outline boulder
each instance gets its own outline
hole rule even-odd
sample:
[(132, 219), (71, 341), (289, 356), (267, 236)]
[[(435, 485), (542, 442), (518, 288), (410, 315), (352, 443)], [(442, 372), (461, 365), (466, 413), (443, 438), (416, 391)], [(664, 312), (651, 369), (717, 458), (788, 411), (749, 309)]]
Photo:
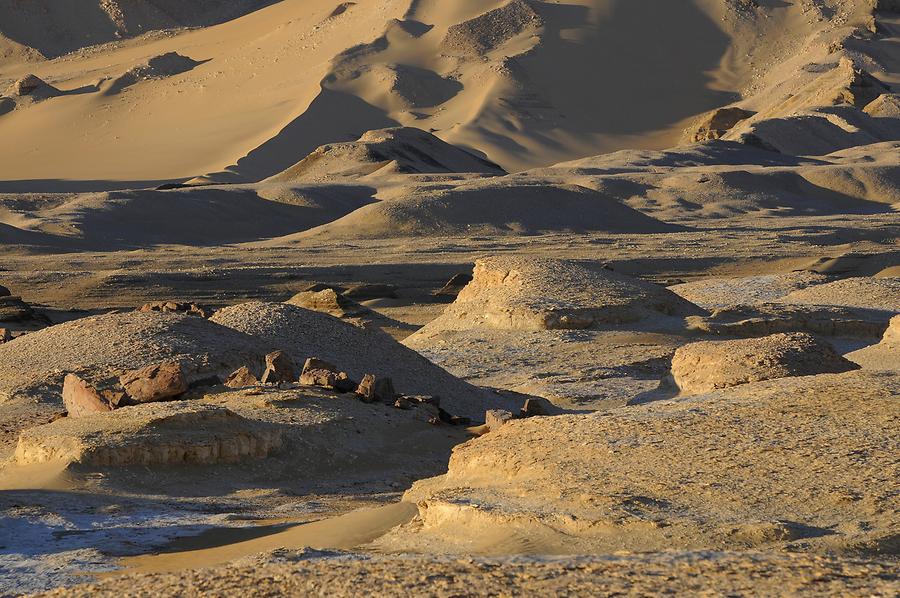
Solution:
[(11, 89), (14, 95), (20, 96), (24, 96), (32, 94), (36, 90), (43, 86), (48, 85), (41, 79), (33, 74), (28, 74), (14, 82)]
[(739, 385), (773, 379), (829, 373), (839, 373), (859, 369), (859, 366), (840, 356), (830, 344), (806, 333), (783, 333), (760, 338), (725, 341), (706, 341), (688, 344), (678, 349), (673, 358), (671, 371), (674, 382), (683, 394), (696, 394)]
[(490, 432), (494, 432), (507, 423), (512, 420), (514, 416), (511, 412), (504, 410), (488, 410), (485, 415), (485, 424)]
[(176, 361), (169, 361), (128, 372), (120, 376), (119, 380), (129, 398), (132, 402), (141, 404), (168, 400), (176, 398), (188, 390), (188, 385), (181, 364)]
[(357, 383), (351, 380), (347, 373), (339, 371), (337, 367), (330, 363), (321, 359), (313, 357), (307, 359), (300, 377), (300, 383), (304, 385), (313, 386), (317, 386), (334, 389), (340, 392), (351, 392), (357, 388)]
[(293, 361), (288, 354), (281, 351), (276, 351), (266, 355), (266, 369), (260, 381), (264, 384), (268, 384), (286, 382), (293, 382), (297, 380), (297, 376), (295, 366)]
[(0, 285), (0, 297), (7, 297), (11, 295), (11, 291), (6, 287), (2, 285)]
[(5, 343), (11, 341), (13, 337), (11, 331), (7, 328), (0, 328), (0, 343)]
[(392, 382), (391, 378), (379, 378), (372, 374), (366, 374), (356, 390), (356, 394), (365, 402), (382, 402), (391, 404), (395, 402), (397, 395)]
[(96, 388), (75, 374), (67, 374), (64, 380), (62, 396), (64, 405), (69, 417), (77, 418), (98, 413), (112, 412), (113, 407), (100, 393)]
[(251, 373), (248, 367), (243, 366), (225, 378), (224, 385), (230, 388), (241, 388), (258, 385), (259, 381), (256, 376)]

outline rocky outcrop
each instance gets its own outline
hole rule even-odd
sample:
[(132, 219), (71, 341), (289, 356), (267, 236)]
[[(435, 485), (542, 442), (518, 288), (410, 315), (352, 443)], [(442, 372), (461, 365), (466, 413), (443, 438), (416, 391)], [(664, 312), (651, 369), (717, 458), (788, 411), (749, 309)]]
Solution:
[(487, 12), (477, 17), (450, 27), (441, 45), (444, 52), (453, 55), (480, 57), (503, 46), (507, 42), (531, 28), (538, 28), (542, 21), (537, 13), (526, 0), (512, 0), (503, 6)]
[(224, 386), (231, 388), (241, 388), (258, 385), (259, 381), (256, 376), (253, 375), (247, 366), (243, 366), (228, 376), (224, 382)]
[(207, 318), (212, 315), (212, 310), (208, 308), (192, 302), (159, 301), (144, 304), (138, 310), (142, 312), (148, 312), (152, 311), (166, 313), (180, 313)]
[(16, 462), (20, 465), (61, 461), (97, 467), (136, 465), (152, 466), (195, 465), (209, 465), (223, 463), (235, 463), (248, 459), (267, 457), (282, 446), (282, 432), (277, 427), (245, 419), (224, 408), (189, 402), (147, 404), (119, 409), (102, 417), (63, 418), (49, 424), (25, 430), (20, 436), (15, 454)]
[(717, 109), (701, 117), (688, 134), (688, 142), (702, 142), (720, 139), (738, 123), (753, 116), (755, 112), (732, 106)]
[(671, 369), (673, 380), (683, 394), (696, 394), (743, 384), (780, 378), (852, 371), (860, 367), (840, 356), (830, 344), (805, 333), (775, 334), (764, 338), (727, 341), (707, 341), (688, 344), (678, 349), (673, 357)]

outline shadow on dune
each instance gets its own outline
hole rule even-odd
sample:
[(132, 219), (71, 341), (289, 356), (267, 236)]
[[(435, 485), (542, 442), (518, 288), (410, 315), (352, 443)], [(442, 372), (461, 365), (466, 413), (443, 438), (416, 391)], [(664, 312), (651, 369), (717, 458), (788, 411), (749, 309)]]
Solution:
[[(736, 94), (710, 89), (711, 78), (707, 73), (716, 70), (730, 43), (729, 38), (709, 16), (690, 2), (673, 2), (669, 0), (616, 0), (601, 14), (591, 15), (588, 7), (537, 2), (534, 7), (550, 27), (539, 46), (531, 53), (517, 60), (524, 67), (533, 83), (568, 119), (568, 127), (587, 132), (611, 134), (634, 134), (662, 129), (689, 117), (733, 101)], [(583, 69), (563, 68), (559, 65), (580, 64), (587, 55), (597, 59)], [(580, 38), (573, 38), (572, 31), (584, 31)]]

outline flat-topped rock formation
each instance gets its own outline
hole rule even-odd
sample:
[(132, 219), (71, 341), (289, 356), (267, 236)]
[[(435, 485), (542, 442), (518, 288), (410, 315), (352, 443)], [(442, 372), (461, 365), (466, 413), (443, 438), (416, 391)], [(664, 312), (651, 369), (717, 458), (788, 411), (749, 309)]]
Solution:
[(410, 341), (446, 330), (458, 330), (475, 328), (524, 330), (577, 329), (639, 321), (646, 318), (679, 317), (703, 313), (701, 309), (662, 287), (589, 264), (562, 260), (503, 256), (476, 260), (473, 278), (441, 316), (418, 331)]
[(51, 423), (26, 430), (20, 436), (14, 458), (19, 466), (59, 461), (97, 467), (136, 465), (207, 465), (238, 462), (248, 459), (265, 457), (281, 448), (283, 432), (277, 427), (248, 420), (227, 409), (193, 402), (157, 403), (123, 408), (110, 413), (78, 418), (63, 418)]
[(682, 394), (696, 394), (749, 383), (781, 378), (829, 373), (839, 373), (859, 369), (857, 365), (840, 356), (830, 344), (805, 333), (774, 334), (761, 338), (726, 341), (706, 341), (687, 344), (676, 351), (672, 361), (672, 379)]

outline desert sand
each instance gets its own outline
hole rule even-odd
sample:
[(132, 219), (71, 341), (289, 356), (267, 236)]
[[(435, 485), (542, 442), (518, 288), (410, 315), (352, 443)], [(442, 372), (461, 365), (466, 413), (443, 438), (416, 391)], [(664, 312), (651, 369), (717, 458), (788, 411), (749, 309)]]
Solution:
[(900, 468), (900, 8), (895, 0), (376, 0), (0, 1), (0, 569), (0, 595), (106, 596), (369, 595), (405, 596), (562, 595), (896, 596), (900, 591)]

